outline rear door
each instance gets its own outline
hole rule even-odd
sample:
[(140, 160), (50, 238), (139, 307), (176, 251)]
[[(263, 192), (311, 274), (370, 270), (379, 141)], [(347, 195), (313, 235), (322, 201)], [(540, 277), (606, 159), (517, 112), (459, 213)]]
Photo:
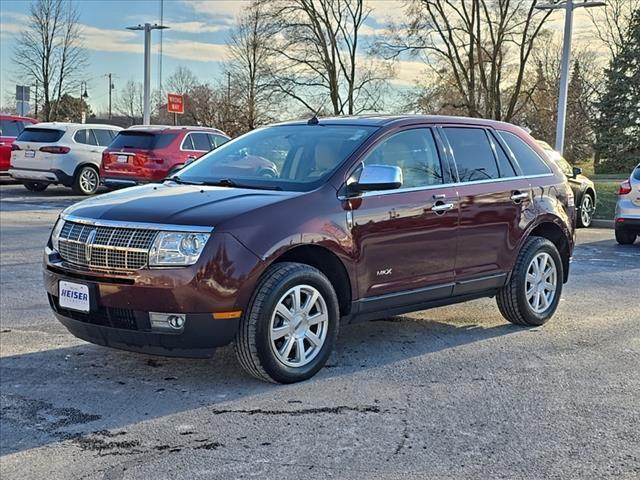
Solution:
[(455, 269), (456, 285), (454, 295), (461, 295), (502, 285), (515, 260), (519, 243), (529, 218), (533, 218), (530, 183), (528, 179), (518, 174), (515, 166), (492, 130), (480, 127), (458, 126), (444, 126), (441, 130), (446, 138), (456, 166), (459, 185), (458, 190), (460, 201), (460, 221)]
[(198, 158), (211, 150), (216, 147), (210, 140), (209, 134), (205, 132), (192, 132), (186, 135), (181, 147), (182, 163), (187, 163)]
[(76, 144), (72, 149), (76, 163), (78, 164), (87, 162), (99, 165), (101, 157), (102, 148), (99, 148), (95, 135), (92, 129), (88, 128), (82, 128), (77, 130), (73, 136), (73, 139)]
[(363, 299), (361, 312), (392, 308), (399, 305), (413, 304), (448, 296), (453, 287), (458, 221), (458, 200), (455, 186), (450, 185), (450, 173), (443, 151), (433, 130), (427, 127), (415, 127), (392, 134), (381, 141), (364, 157), (363, 165), (393, 165), (402, 168), (404, 180), (402, 189), (367, 193), (352, 201), (351, 224), (352, 237), (360, 258), (357, 268), (359, 297)]

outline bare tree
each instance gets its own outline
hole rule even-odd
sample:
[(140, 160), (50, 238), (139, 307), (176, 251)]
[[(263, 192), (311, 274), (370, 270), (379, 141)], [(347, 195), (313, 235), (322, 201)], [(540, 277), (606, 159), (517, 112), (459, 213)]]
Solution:
[(143, 111), (143, 88), (141, 83), (129, 80), (120, 91), (115, 104), (116, 111), (121, 115), (128, 117), (132, 124), (142, 121)]
[(604, 8), (592, 9), (586, 9), (591, 19), (596, 32), (599, 38), (609, 50), (612, 58), (618, 53), (624, 44), (627, 30), (631, 19), (634, 12), (640, 10), (640, 0), (608, 0), (607, 4)]
[(168, 92), (183, 95), (187, 94), (195, 87), (199, 85), (198, 80), (192, 71), (188, 67), (178, 66), (172, 75), (166, 80), (165, 85)]
[(327, 99), (334, 114), (356, 114), (364, 111), (380, 109), (384, 88), (392, 73), (390, 66), (383, 61), (377, 61), (366, 55), (361, 40), (361, 30), (370, 12), (363, 0), (258, 0), (265, 8), (265, 12), (274, 29), (279, 32), (270, 42), (271, 50), (279, 55), (272, 68), (274, 84), (280, 91), (304, 105), (307, 109), (315, 111), (323, 107)]
[(550, 13), (535, 9), (537, 0), (436, 0), (411, 0), (407, 9), (409, 23), (395, 26), (395, 33), (379, 47), (390, 58), (396, 58), (406, 53), (421, 57), (434, 74), (454, 90), (453, 97), (455, 102), (461, 103), (467, 115), (498, 119), (507, 121), (517, 114), (530, 92), (523, 89), (527, 65), (537, 40)]
[(231, 82), (229, 88), (233, 85), (234, 93), (232, 103), (231, 92), (227, 92), (225, 107), (229, 111), (236, 108), (239, 115), (240, 129), (244, 131), (252, 130), (258, 126), (274, 120), (274, 112), (280, 110), (282, 93), (272, 85), (271, 72), (275, 55), (271, 48), (274, 37), (277, 33), (272, 22), (267, 21), (262, 3), (255, 3), (238, 18), (237, 25), (231, 34), (228, 43), (231, 58), (228, 67)]
[(45, 120), (56, 120), (58, 111), (58, 104), (65, 93), (69, 93), (79, 74), (86, 64), (86, 55), (82, 47), (82, 38), (78, 12), (74, 4), (69, 0), (35, 0), (30, 7), (30, 17), (14, 49), (13, 62), (22, 77), (37, 82), (42, 86), (43, 116)]

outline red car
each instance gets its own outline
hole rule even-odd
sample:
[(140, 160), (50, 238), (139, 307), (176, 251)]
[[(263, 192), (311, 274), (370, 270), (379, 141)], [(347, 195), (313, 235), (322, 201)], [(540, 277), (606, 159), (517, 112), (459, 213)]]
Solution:
[(135, 126), (121, 131), (103, 153), (100, 171), (100, 175), (105, 185), (112, 187), (119, 187), (159, 181), (176, 172), (186, 164), (228, 141), (229, 137), (218, 129), (203, 127), (169, 126)]
[(37, 120), (27, 117), (12, 115), (4, 115), (0, 115), (0, 175), (8, 175), (8, 171), (10, 167), (11, 151), (13, 143), (18, 135), (21, 133), (25, 126), (31, 125), (37, 123)]

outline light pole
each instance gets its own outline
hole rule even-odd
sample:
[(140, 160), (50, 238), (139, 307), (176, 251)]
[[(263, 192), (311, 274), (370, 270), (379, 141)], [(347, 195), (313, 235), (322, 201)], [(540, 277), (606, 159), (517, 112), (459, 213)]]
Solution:
[(112, 118), (112, 92), (115, 88), (113, 83), (112, 82), (112, 77), (115, 76), (111, 73), (109, 73), (104, 76), (108, 78), (108, 117), (110, 121)]
[(85, 99), (88, 98), (87, 86), (87, 82), (85, 81), (81, 81), (80, 84), (80, 94), (79, 98), (80, 102), (80, 110), (81, 114), (80, 123), (85, 123), (85, 119), (84, 104)]
[(151, 30), (161, 30), (169, 28), (168, 26), (146, 23), (144, 25), (138, 24), (140, 25), (125, 28), (131, 30), (140, 31), (144, 31), (145, 35), (144, 40), (144, 82), (143, 105), (143, 124), (148, 125), (150, 124), (150, 78), (151, 60), (150, 56), (151, 52)]
[(606, 1), (590, 0), (564, 0), (556, 3), (536, 5), (535, 9), (550, 10), (565, 9), (565, 14), (564, 35), (561, 65), (561, 71), (559, 91), (555, 149), (561, 154), (563, 154), (564, 146), (567, 103), (569, 81), (571, 49), (573, 22), (573, 11), (577, 8), (587, 8), (601, 6), (606, 6)]

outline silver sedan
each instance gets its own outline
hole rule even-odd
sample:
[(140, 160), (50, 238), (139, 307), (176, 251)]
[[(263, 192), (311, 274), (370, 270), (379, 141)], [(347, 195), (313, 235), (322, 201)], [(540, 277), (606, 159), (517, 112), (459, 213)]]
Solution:
[(619, 244), (633, 244), (640, 232), (640, 163), (632, 172), (629, 179), (621, 183), (619, 189), (615, 215), (615, 233), (616, 239)]

